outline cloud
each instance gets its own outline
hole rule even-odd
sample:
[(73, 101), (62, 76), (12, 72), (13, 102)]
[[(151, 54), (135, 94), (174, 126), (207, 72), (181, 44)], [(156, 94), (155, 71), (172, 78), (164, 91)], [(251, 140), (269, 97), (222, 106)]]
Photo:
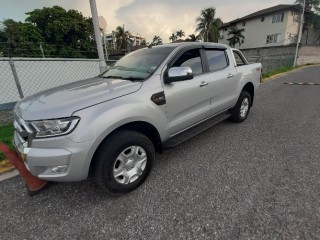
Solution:
[[(215, 1), (211, 0), (96, 0), (98, 13), (106, 18), (108, 25), (107, 31), (110, 32), (120, 25), (125, 25), (125, 28), (133, 33), (138, 33), (147, 38), (150, 42), (154, 35), (162, 35), (164, 42), (168, 42), (172, 32), (183, 29), (186, 35), (194, 33), (196, 25), (195, 20), (199, 15), (201, 10), (208, 7), (215, 7), (217, 17), (219, 17), (225, 22), (235, 19), (265, 8), (280, 4), (292, 4), (294, 0), (234, 0)], [(89, 0), (43, 0), (39, 1), (31, 0), (16, 0), (12, 1), (4, 0), (0, 0), (0, 18), (14, 18), (12, 19), (23, 21), (26, 17), (25, 12), (31, 11), (36, 8), (51, 7), (55, 5), (59, 5), (66, 9), (75, 9), (83, 13), (84, 16), (91, 16)]]

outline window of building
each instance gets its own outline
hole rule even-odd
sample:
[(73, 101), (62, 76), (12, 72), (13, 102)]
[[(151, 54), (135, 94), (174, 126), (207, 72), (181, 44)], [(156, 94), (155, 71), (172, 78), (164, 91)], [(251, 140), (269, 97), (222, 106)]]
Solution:
[(262, 17), (261, 18), (261, 22), (264, 22), (265, 18), (264, 16)]
[(225, 68), (229, 65), (229, 62), (226, 54), (225, 51), (221, 50), (207, 50), (209, 49), (205, 50), (209, 67), (210, 71), (217, 71), (221, 70)]
[(284, 20), (284, 13), (276, 13), (278, 14), (274, 14), (272, 18), (272, 23), (283, 22)]
[(194, 75), (198, 75), (203, 73), (203, 71), (201, 59), (199, 49), (193, 49), (188, 51), (187, 51), (182, 54), (173, 65), (173, 67), (190, 67), (192, 70)]
[(242, 26), (246, 26), (246, 22), (244, 21), (242, 24)]
[(273, 43), (277, 43), (279, 39), (280, 34), (270, 34), (272, 35), (267, 35), (266, 43), (268, 44)]

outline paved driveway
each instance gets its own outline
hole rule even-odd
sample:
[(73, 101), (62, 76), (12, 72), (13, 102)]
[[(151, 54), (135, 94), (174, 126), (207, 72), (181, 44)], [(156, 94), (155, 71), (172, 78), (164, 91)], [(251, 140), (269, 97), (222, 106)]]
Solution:
[(148, 180), (136, 191), (128, 195), (116, 198), (105, 195), (90, 181), (79, 183), (53, 184), (39, 195), (32, 197), (27, 197), (20, 178), (15, 177), (0, 183), (0, 239), (184, 239), (320, 239), (320, 85), (308, 86), (285, 85), (284, 82), (311, 82), (320, 83), (320, 67), (309, 67), (263, 85), (257, 95), (254, 106), (247, 121), (242, 124), (234, 124), (226, 121), (185, 143), (158, 156), (153, 170)]

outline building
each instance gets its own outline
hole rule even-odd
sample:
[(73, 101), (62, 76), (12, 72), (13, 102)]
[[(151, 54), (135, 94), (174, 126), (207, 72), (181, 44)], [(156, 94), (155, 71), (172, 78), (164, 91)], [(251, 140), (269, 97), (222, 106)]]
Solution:
[[(300, 5), (278, 5), (276, 6), (261, 10), (243, 17), (224, 24), (219, 30), (220, 34), (219, 39), (219, 43), (229, 44), (227, 39), (232, 36), (228, 35), (230, 28), (235, 26), (239, 29), (244, 29), (243, 36), (245, 37), (241, 43), (235, 47), (242, 49), (256, 48), (280, 46), (284, 46), (296, 43), (298, 37), (300, 17), (302, 9)], [(307, 29), (308, 32), (304, 31), (304, 35), (302, 39), (302, 43), (311, 44), (315, 44), (311, 36), (313, 34)], [(307, 11), (306, 16), (311, 13)]]
[[(131, 47), (138, 46), (145, 44), (146, 40), (145, 38), (141, 37), (141, 35), (139, 34), (134, 35), (134, 34), (129, 33), (129, 38), (131, 42)], [(115, 31), (112, 31), (112, 33), (105, 34), (106, 42), (109, 47), (112, 48), (116, 49), (116, 42)]]

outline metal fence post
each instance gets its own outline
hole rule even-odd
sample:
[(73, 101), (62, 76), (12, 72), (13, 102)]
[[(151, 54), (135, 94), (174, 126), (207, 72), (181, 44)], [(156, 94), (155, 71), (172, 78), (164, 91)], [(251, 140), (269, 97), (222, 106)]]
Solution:
[(17, 73), (14, 63), (10, 57), (9, 60), (10, 65), (13, 75), (18, 91), (21, 99), (24, 98), (23, 92), (22, 89)]

